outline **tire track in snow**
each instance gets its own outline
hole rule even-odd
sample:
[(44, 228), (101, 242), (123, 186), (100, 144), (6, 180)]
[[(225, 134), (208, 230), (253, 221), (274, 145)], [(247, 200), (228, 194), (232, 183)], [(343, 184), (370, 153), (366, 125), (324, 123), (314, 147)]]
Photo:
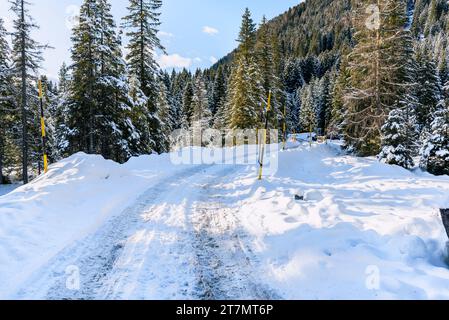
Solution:
[(192, 223), (195, 232), (194, 247), (196, 254), (197, 289), (195, 298), (210, 300), (269, 300), (280, 299), (279, 295), (273, 290), (261, 283), (257, 275), (257, 268), (254, 254), (252, 254), (249, 244), (249, 236), (239, 227), (240, 223), (233, 209), (224, 205), (223, 201), (219, 201), (223, 196), (214, 196), (212, 191), (220, 189), (220, 183), (223, 179), (222, 176), (214, 181), (210, 181), (207, 185), (203, 186), (204, 191), (201, 197), (192, 210)]
[[(168, 191), (176, 181), (189, 178), (205, 170), (205, 167), (195, 167), (167, 178), (151, 187), (138, 198), (134, 205), (130, 206), (120, 214), (105, 222), (105, 224), (92, 234), (81, 240), (67, 247), (54, 257), (29, 280), (17, 294), (18, 299), (39, 299), (43, 298), (53, 300), (86, 300), (97, 299), (105, 280), (122, 252), (126, 243), (127, 238), (130, 237), (140, 223), (140, 214), (154, 205), (160, 195)], [(75, 266), (79, 268), (80, 282), (80, 290), (71, 290), (67, 288), (66, 282), (68, 278), (66, 271), (67, 266)]]
[[(235, 166), (202, 166), (190, 169), (167, 178), (153, 186), (140, 196), (133, 206), (108, 221), (95, 232), (84, 239), (69, 246), (48, 262), (46, 266), (37, 272), (37, 276), (29, 280), (23, 290), (19, 292), (18, 298), (87, 300), (102, 299), (280, 299), (278, 295), (260, 282), (256, 274), (257, 266), (249, 245), (249, 236), (239, 228), (239, 222), (232, 208), (226, 206), (220, 197), (213, 195), (225, 177), (238, 170)], [(65, 271), (67, 267), (72, 265), (80, 268), (80, 290), (69, 290), (66, 286), (67, 275)]]

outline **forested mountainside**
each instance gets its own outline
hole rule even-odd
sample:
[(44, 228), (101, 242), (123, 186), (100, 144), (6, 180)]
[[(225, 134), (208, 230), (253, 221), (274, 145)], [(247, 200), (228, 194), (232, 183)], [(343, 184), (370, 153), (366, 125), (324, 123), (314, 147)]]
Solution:
[[(345, 45), (350, 45), (352, 37), (350, 18), (351, 8), (351, 0), (326, 0), (320, 1), (312, 0), (308, 0), (290, 9), (283, 14), (271, 20), (267, 23), (270, 29), (277, 35), (281, 51), (285, 56), (304, 57), (311, 55), (317, 56), (326, 51), (338, 52)], [(227, 64), (231, 62), (235, 52), (234, 52), (220, 60), (213, 68), (215, 69), (222, 64)]]
[[(154, 52), (163, 49), (158, 38), (160, 0), (145, 0), (145, 7), (135, 0), (129, 0), (129, 14), (117, 22), (111, 14), (111, 5), (108, 0), (84, 0), (80, 12), (80, 22), (72, 31), (72, 65), (62, 65), (58, 85), (43, 77), (49, 160), (54, 161), (80, 151), (102, 155), (106, 158), (121, 162), (140, 154), (168, 152), (170, 148), (170, 133), (176, 129), (242, 129), (262, 127), (268, 118), (271, 128), (281, 129), (285, 120), (288, 132), (313, 131), (323, 135), (344, 139), (347, 150), (361, 156), (377, 156), (385, 162), (411, 168), (417, 165), (436, 174), (449, 174), (448, 47), (448, 3), (444, 0), (379, 0), (375, 2), (360, 0), (308, 0), (271, 20), (253, 21), (249, 8), (244, 12), (235, 50), (211, 68), (194, 72), (183, 70), (169, 72), (158, 68)], [(0, 181), (22, 175), (26, 182), (28, 168), (35, 174), (41, 163), (40, 115), (35, 82), (45, 48), (30, 37), (34, 24), (26, 2), (15, 0), (11, 3), (15, 18), (11, 49), (7, 40), (8, 34), (0, 22), (0, 131)], [(267, 114), (264, 110), (270, 90), (272, 94), (272, 111)], [(126, 33), (129, 43), (122, 44), (122, 30)], [(123, 44), (127, 49), (127, 56), (122, 51)], [(22, 28), (27, 36), (22, 40)], [(23, 6), (26, 14), (21, 16)]]
[[(301, 3), (268, 22), (268, 26), (278, 37), (282, 53), (288, 57), (305, 57), (309, 55), (319, 56), (323, 52), (340, 52), (346, 46), (354, 46), (351, 11), (357, 1), (351, 0), (308, 0)], [(409, 18), (408, 25), (416, 39), (424, 37), (429, 40), (433, 37), (441, 38), (447, 33), (447, 16), (449, 8), (447, 1), (441, 0), (407, 0), (406, 5), (407, 14)], [(212, 67), (216, 69), (219, 65), (231, 63), (235, 51), (223, 58)]]
[[(313, 129), (319, 132), (329, 134), (344, 135), (350, 121), (347, 108), (349, 103), (345, 98), (349, 98), (358, 85), (350, 86), (351, 70), (356, 73), (355, 62), (350, 60), (355, 57), (354, 50), (361, 40), (357, 38), (357, 32), (366, 27), (365, 22), (376, 13), (369, 5), (379, 4), (380, 28), (392, 28), (395, 32), (384, 32), (385, 41), (382, 48), (378, 48), (365, 46), (366, 55), (362, 58), (369, 64), (369, 51), (403, 55), (396, 62), (407, 66), (408, 70), (399, 70), (392, 61), (385, 57), (379, 57), (392, 67), (381, 70), (387, 78), (391, 72), (406, 73), (407, 81), (402, 77), (396, 86), (408, 86), (407, 92), (401, 92), (402, 97), (408, 96), (412, 101), (413, 117), (417, 118), (417, 123), (408, 126), (417, 127), (419, 132), (412, 133), (406, 130), (410, 139), (424, 140), (428, 137), (433, 118), (429, 114), (436, 111), (438, 104), (442, 105), (447, 98), (448, 64), (448, 2), (443, 0), (416, 0), (382, 1), (376, 2), (352, 0), (308, 0), (292, 8), (283, 14), (267, 22), (267, 27), (274, 36), (272, 40), (278, 44), (280, 59), (277, 77), (281, 79), (282, 91), (285, 97), (281, 104), (287, 107), (288, 113), (287, 121), (290, 130), (307, 131), (307, 123), (314, 122)], [(396, 147), (392, 148), (382, 137), (386, 139), (387, 133), (382, 131), (383, 125), (388, 124), (387, 117), (394, 107), (394, 100), (383, 106), (383, 115), (373, 115), (382, 118), (374, 130), (373, 144), (364, 150), (359, 146), (369, 144), (362, 133), (358, 146), (350, 142), (350, 133), (346, 131), (346, 141), (349, 148), (362, 155), (375, 155), (382, 149), (381, 157), (386, 157), (385, 161), (406, 166), (412, 166), (410, 156), (405, 161), (399, 147), (405, 141), (395, 141)], [(226, 71), (235, 63), (238, 48), (211, 68), (212, 75), (221, 68)], [(423, 142), (414, 140), (406, 142), (410, 146), (409, 154), (416, 155), (423, 146)], [(307, 115), (308, 111), (316, 114), (316, 119)], [(397, 91), (397, 103), (403, 103)], [(369, 120), (372, 116), (365, 114), (361, 117)], [(260, 42), (261, 27), (256, 34)], [(359, 123), (364, 122), (359, 119), (351, 119)], [(391, 23), (393, 15), (397, 21)], [(448, 158), (442, 162), (447, 165)], [(365, 34), (365, 40), (371, 40)]]

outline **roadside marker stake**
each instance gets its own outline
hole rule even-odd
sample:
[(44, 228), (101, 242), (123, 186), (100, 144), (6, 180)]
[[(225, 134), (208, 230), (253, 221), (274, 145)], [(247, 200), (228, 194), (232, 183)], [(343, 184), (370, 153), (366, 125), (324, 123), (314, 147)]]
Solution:
[(48, 173), (48, 157), (46, 151), (46, 131), (44, 114), (43, 99), (42, 81), (38, 79), (39, 98), (40, 104), (41, 122), (41, 126), (42, 146), (43, 159), (44, 167), (44, 173)]
[(263, 131), (263, 138), (260, 156), (259, 161), (260, 167), (258, 180), (262, 180), (263, 170), (263, 166), (264, 158), (265, 148), (267, 141), (267, 134), (269, 123), (269, 115), (271, 108), (271, 89), (269, 92), (267, 107), (266, 118), (265, 128)]

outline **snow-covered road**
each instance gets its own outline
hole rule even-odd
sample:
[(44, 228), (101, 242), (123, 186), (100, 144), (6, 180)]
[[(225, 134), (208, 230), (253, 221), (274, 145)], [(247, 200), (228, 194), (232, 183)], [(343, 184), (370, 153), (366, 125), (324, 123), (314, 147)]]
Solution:
[[(92, 234), (68, 246), (35, 272), (18, 293), (16, 298), (77, 299), (272, 299), (281, 297), (258, 281), (257, 270), (248, 240), (249, 235), (240, 229), (235, 212), (220, 201), (221, 196), (215, 196), (214, 192), (220, 185), (223, 179), (239, 169), (235, 166), (195, 166), (167, 178), (150, 188), (122, 213), (107, 221)], [(68, 272), (79, 272), (79, 291), (66, 283), (70, 276)]]
[(448, 240), (437, 209), (449, 206), (449, 176), (437, 177), (419, 171), (411, 172), (398, 167), (385, 165), (372, 158), (357, 158), (343, 154), (337, 144), (311, 146), (307, 143), (279, 154), (279, 169), (257, 182), (255, 165), (177, 165), (171, 162), (169, 155), (138, 157), (121, 166), (93, 155), (78, 154), (51, 166), (48, 174), (0, 198), (0, 298), (17, 299), (335, 299), (449, 299), (449, 271), (446, 246)]

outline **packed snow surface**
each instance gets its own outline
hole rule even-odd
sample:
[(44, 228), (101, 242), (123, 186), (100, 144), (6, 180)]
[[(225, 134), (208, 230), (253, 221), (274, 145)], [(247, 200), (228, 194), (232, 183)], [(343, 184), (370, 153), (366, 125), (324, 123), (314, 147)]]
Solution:
[(0, 298), (19, 299), (333, 299), (449, 299), (449, 272), (446, 249), (447, 237), (439, 216), (439, 208), (449, 207), (449, 176), (437, 177), (419, 171), (411, 172), (399, 167), (382, 164), (371, 158), (358, 158), (343, 154), (337, 144), (310, 144), (297, 142), (288, 144), (289, 149), (279, 154), (279, 170), (259, 182), (256, 178), (256, 165), (174, 165), (169, 155), (136, 157), (123, 165), (80, 153), (51, 166), (49, 173), (28, 184), (0, 197)]

